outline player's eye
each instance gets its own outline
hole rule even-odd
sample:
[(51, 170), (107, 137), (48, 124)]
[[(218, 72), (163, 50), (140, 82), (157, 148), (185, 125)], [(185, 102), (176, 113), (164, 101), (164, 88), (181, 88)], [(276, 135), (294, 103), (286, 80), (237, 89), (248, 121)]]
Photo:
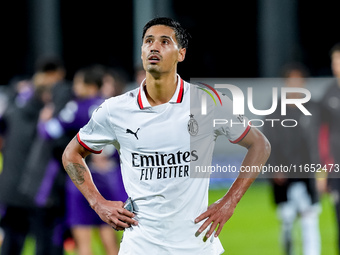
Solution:
[(169, 41), (167, 40), (163, 40), (162, 43), (167, 45), (168, 43), (169, 45)]
[(152, 39), (147, 39), (146, 38), (145, 43), (148, 44), (152, 43)]

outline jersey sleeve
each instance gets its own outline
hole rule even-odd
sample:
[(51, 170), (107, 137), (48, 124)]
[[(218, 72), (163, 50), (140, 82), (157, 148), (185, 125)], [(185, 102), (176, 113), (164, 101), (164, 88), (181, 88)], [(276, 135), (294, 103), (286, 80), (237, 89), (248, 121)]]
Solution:
[(112, 124), (110, 122), (111, 119), (107, 107), (107, 102), (105, 102), (101, 105), (94, 111), (90, 120), (85, 126), (80, 129), (77, 135), (77, 139), (80, 144), (85, 148), (90, 151), (94, 153), (99, 154), (107, 144), (112, 144), (116, 141), (116, 137)]
[(218, 93), (221, 99), (222, 105), (218, 105), (215, 107), (214, 116), (215, 124), (214, 122), (215, 129), (214, 131), (217, 136), (222, 135), (226, 136), (231, 143), (237, 143), (241, 141), (245, 137), (249, 131), (251, 127), (249, 122), (247, 118), (243, 115), (233, 115), (233, 103), (231, 99), (227, 96), (220, 93)]

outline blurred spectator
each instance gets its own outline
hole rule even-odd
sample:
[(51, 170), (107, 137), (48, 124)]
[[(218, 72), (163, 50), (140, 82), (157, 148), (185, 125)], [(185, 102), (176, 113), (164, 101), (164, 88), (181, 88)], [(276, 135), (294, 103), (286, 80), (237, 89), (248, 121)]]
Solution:
[[(3, 166), (2, 147), (3, 149), (3, 137), (5, 130), (5, 123), (2, 117), (7, 107), (8, 102), (8, 98), (5, 88), (4, 90), (4, 86), (2, 87), (0, 87), (0, 174), (1, 174)], [(1, 217), (1, 213), (0, 215)]]
[[(123, 88), (123, 84), (120, 80), (119, 75), (112, 71), (105, 75), (104, 68), (96, 65), (79, 70), (74, 76), (73, 89), (76, 98), (68, 103), (58, 116), (51, 118), (50, 108), (46, 107), (42, 112), (39, 127), (40, 135), (46, 139), (55, 140), (66, 136), (68, 141), (74, 137), (82, 126), (88, 122), (92, 113), (104, 100), (101, 94), (103, 88), (107, 96), (112, 93), (119, 93)], [(76, 243), (77, 250), (79, 255), (91, 254), (91, 232), (94, 227), (99, 227), (101, 238), (107, 254), (112, 255), (118, 253), (117, 243), (114, 230), (100, 219), (98, 215), (94, 212), (85, 199), (69, 178), (67, 178), (66, 185), (66, 211), (67, 223), (70, 228)], [(119, 156), (112, 145), (112, 150), (106, 150), (100, 155), (91, 156), (87, 159), (91, 168), (93, 179), (102, 195), (108, 199), (126, 199), (125, 191), (121, 183), (119, 163)], [(104, 88), (102, 82), (106, 83)]]
[[(4, 88), (5, 86), (1, 87), (0, 88), (0, 175), (1, 175), (3, 167), (3, 158), (2, 154), (3, 142), (3, 136), (5, 128), (5, 123), (4, 123), (2, 118), (1, 117), (5, 111), (7, 106), (7, 103), (8, 99)], [(2, 228), (0, 226), (0, 250), (2, 245), (2, 244), (4, 237), (4, 232)], [(1, 220), (1, 215), (4, 215), (2, 206), (0, 203), (0, 218)]]
[(142, 82), (146, 77), (146, 73), (142, 65), (137, 65), (135, 68), (134, 81), (128, 84), (126, 91), (129, 91), (138, 87), (139, 87)]
[(324, 185), (320, 186), (322, 191), (326, 191), (330, 190), (335, 204), (338, 228), (338, 246), (340, 252), (340, 185), (339, 172), (334, 170), (335, 168), (339, 169), (340, 159), (340, 133), (339, 129), (340, 121), (340, 43), (333, 46), (330, 52), (332, 72), (335, 78), (332, 84), (325, 93), (321, 101), (321, 107), (322, 123), (319, 137), (320, 155), (323, 164), (330, 166), (334, 164), (333, 168), (328, 175), (328, 184), (326, 178)]
[(51, 103), (54, 97), (53, 93), (58, 83), (62, 82), (65, 72), (61, 61), (57, 58), (43, 58), (38, 60), (35, 73), (31, 80), (24, 80), (15, 84), (11, 93), (6, 111), (1, 117), (5, 127), (4, 132), (4, 143), (3, 152), (4, 160), (3, 171), (0, 177), (0, 202), (5, 208), (4, 216), (1, 219), (1, 225), (3, 228), (5, 236), (1, 250), (2, 255), (6, 254), (11, 255), (20, 254), (26, 237), (30, 232), (36, 240), (36, 254), (62, 254), (62, 247), (55, 247), (53, 243), (53, 236), (55, 228), (55, 222), (49, 213), (40, 209), (20, 191), (19, 186), (20, 180), (25, 172), (28, 156), (32, 149), (32, 145), (36, 136), (36, 127), (40, 110), (47, 104)]
[(103, 80), (103, 84), (101, 88), (101, 94), (105, 99), (122, 94), (125, 90), (127, 80), (125, 76), (125, 73), (121, 71), (114, 69), (110, 68), (106, 70)]
[[(116, 233), (111, 227), (102, 221), (89, 205), (87, 201), (73, 183), (69, 181), (67, 186), (69, 199), (68, 202), (69, 211), (68, 216), (69, 221), (72, 226), (72, 232), (78, 245), (78, 255), (93, 254), (89, 252), (90, 249), (91, 231), (93, 227), (99, 227), (101, 239), (106, 250), (106, 255), (117, 255), (119, 248)], [(127, 197), (123, 183), (121, 174), (119, 154), (114, 146), (106, 146), (106, 147), (101, 154), (93, 154), (89, 156), (88, 163), (92, 176), (93, 180), (101, 194), (106, 198), (112, 201), (126, 201)]]
[[(288, 174), (283, 172), (279, 172), (274, 174), (270, 180), (273, 187), (275, 203), (277, 204), (277, 208), (278, 216), (281, 222), (282, 236), (285, 254), (294, 254), (293, 227), (295, 221), (299, 216), (302, 232), (303, 250), (303, 254), (308, 255), (317, 255), (321, 253), (321, 245), (319, 229), (319, 207), (317, 190), (314, 176), (308, 173), (302, 174), (297, 173), (293, 174)], [(285, 127), (281, 125), (276, 125), (273, 127), (269, 125), (264, 126), (264, 132), (271, 144), (272, 148), (272, 153), (267, 163), (272, 166), (296, 166), (305, 165), (309, 166), (313, 163), (319, 163), (317, 147), (317, 141), (319, 108), (316, 103), (310, 101), (303, 105), (312, 113), (312, 116), (306, 116), (293, 104), (288, 104), (285, 119), (293, 119), (297, 121), (298, 125), (294, 127)], [(308, 74), (306, 68), (300, 64), (294, 63), (284, 67), (285, 87), (305, 87), (305, 78)], [(270, 119), (282, 119), (281, 112), (281, 102), (278, 102), (278, 108), (270, 117)], [(288, 93), (287, 98), (293, 99), (301, 97), (301, 93)]]
[[(61, 145), (66, 145), (66, 140), (63, 144), (61, 141), (55, 142), (47, 141), (41, 138), (38, 134), (34, 139), (27, 157), (25, 168), (18, 182), (18, 189), (26, 198), (30, 203), (36, 205), (36, 211), (39, 211), (41, 222), (43, 222), (42, 226), (37, 231), (44, 233), (52, 233), (51, 245), (55, 248), (53, 254), (63, 254), (63, 238), (64, 228), (63, 221), (65, 212), (64, 189), (65, 180), (66, 176), (58, 160), (50, 160), (57, 157), (58, 149), (62, 151)], [(42, 108), (51, 108), (54, 115), (58, 114), (65, 105), (72, 97), (72, 88), (70, 83), (64, 80), (65, 72), (61, 60), (48, 57), (37, 62), (37, 67), (45, 72), (49, 73), (51, 78), (57, 80), (51, 91), (52, 100)], [(51, 222), (49, 225), (45, 221)], [(45, 62), (48, 64), (41, 65)]]

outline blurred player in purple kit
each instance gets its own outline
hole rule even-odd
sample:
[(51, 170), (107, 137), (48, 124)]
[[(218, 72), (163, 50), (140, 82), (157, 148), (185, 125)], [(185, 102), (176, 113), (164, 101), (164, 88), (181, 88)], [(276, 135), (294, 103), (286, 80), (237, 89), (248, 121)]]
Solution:
[[(28, 168), (30, 156), (33, 152), (40, 163), (44, 167), (45, 154), (35, 150), (35, 143), (38, 137), (36, 130), (40, 110), (46, 105), (53, 102), (56, 108), (63, 107), (70, 97), (70, 87), (64, 79), (65, 71), (61, 60), (57, 57), (44, 56), (38, 59), (36, 66), (36, 71), (31, 80), (23, 81), (13, 84), (14, 94), (10, 93), (8, 107), (0, 119), (4, 121), (4, 136), (6, 143), (4, 147), (4, 168), (0, 178), (0, 201), (5, 207), (5, 215), (0, 219), (6, 236), (1, 249), (1, 254), (15, 255), (21, 253), (26, 236), (30, 233), (36, 240), (36, 254), (63, 254), (62, 241), (58, 238), (60, 218), (63, 210), (62, 205), (52, 198), (51, 193), (47, 192), (45, 182), (29, 174)], [(29, 194), (22, 191), (23, 186), (29, 190)], [(40, 198), (47, 198), (35, 200), (36, 196)], [(25, 185), (31, 181), (32, 185)], [(64, 176), (63, 171), (58, 171)]]
[[(46, 108), (41, 115), (41, 121), (39, 125), (40, 134), (46, 138), (57, 139), (65, 135), (70, 139), (77, 133), (80, 127), (87, 123), (92, 114), (105, 99), (101, 95), (101, 89), (105, 72), (103, 67), (99, 66), (92, 66), (80, 70), (75, 74), (73, 86), (75, 99), (66, 104), (65, 108), (61, 110), (60, 114), (54, 118), (50, 118), (51, 114), (51, 108)], [(78, 250), (78, 254), (83, 255), (92, 254), (91, 249), (91, 232), (93, 227), (99, 226), (102, 240), (108, 255), (117, 254), (118, 249), (114, 231), (102, 221), (94, 211), (89, 206), (86, 200), (73, 184), (69, 178), (66, 182), (66, 211), (67, 223), (70, 227)], [(100, 158), (91, 157), (88, 162), (91, 166), (93, 179), (97, 186), (99, 191), (108, 199), (113, 200), (125, 200), (127, 196), (121, 183), (120, 169), (119, 164), (119, 157), (113, 146), (106, 150)]]

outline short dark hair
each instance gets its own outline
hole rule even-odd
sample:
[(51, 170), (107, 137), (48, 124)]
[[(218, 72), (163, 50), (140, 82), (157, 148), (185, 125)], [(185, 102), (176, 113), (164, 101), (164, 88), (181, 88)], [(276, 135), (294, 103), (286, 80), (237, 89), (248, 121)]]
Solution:
[(83, 76), (83, 80), (85, 84), (94, 84), (100, 89), (103, 83), (103, 77), (105, 73), (105, 69), (103, 66), (99, 65), (96, 64), (96, 65), (89, 66), (79, 70), (80, 71), (77, 71), (76, 75), (81, 75)]
[(284, 78), (288, 78), (292, 71), (296, 71), (300, 72), (300, 73), (303, 78), (307, 78), (309, 75), (309, 71), (307, 67), (303, 64), (299, 62), (292, 62), (283, 66), (282, 70), (282, 74)]
[(334, 52), (340, 52), (340, 42), (336, 44), (331, 48), (329, 55), (330, 53), (330, 56), (332, 56)]
[(63, 62), (60, 57), (56, 56), (42, 56), (38, 58), (35, 64), (35, 71), (38, 72), (43, 72), (56, 71), (59, 69), (64, 69), (64, 65)]
[(145, 34), (148, 29), (153, 26), (158, 25), (162, 25), (167, 26), (173, 29), (174, 30), (176, 39), (178, 43), (181, 48), (188, 48), (188, 43), (190, 35), (187, 32), (181, 25), (180, 23), (170, 18), (164, 17), (158, 17), (151, 20), (144, 26), (143, 30), (142, 39), (144, 39)]

